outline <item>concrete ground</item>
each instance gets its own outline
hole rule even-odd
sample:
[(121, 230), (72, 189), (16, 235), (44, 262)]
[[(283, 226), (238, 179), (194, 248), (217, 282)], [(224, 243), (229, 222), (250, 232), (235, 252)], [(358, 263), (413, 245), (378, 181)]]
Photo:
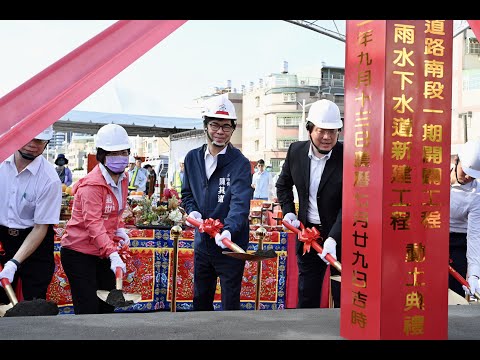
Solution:
[[(120, 313), (96, 315), (68, 315), (17, 317), (0, 317), (0, 340), (161, 340), (328, 340), (345, 340), (340, 335), (340, 309), (289, 309), (274, 311), (226, 311), (204, 312), (182, 312)], [(462, 305), (449, 305), (448, 340), (480, 340), (480, 306)]]

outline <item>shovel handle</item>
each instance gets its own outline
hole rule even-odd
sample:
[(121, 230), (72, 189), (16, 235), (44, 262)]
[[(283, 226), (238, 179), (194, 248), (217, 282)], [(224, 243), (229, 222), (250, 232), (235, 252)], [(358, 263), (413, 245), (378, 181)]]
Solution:
[(123, 286), (123, 272), (122, 267), (117, 267), (116, 270), (115, 274), (116, 280), (116, 289), (118, 290), (122, 290)]
[[(450, 265), (449, 266), (449, 272), (453, 277), (470, 290), (470, 287), (467, 281)], [(480, 294), (477, 292), (475, 292), (474, 295), (477, 300), (480, 300)]]
[[(12, 286), (7, 278), (2, 278), (0, 281), (9, 299), (13, 306), (17, 304), (18, 302), (18, 300), (16, 296)], [(0, 266), (0, 271), (3, 271), (3, 267), (1, 263)]]
[[(342, 267), (340, 262), (335, 259), (331, 254), (327, 254), (325, 257), (326, 260), (340, 272), (342, 271)], [(301, 230), (295, 227), (285, 220), (283, 220), (282, 223), (287, 229), (294, 232), (298, 235), (302, 234), (301, 233)], [(322, 253), (323, 249), (318, 243), (315, 239), (311, 242), (311, 246), (319, 253)], [(304, 224), (300, 223), (302, 228), (304, 228)]]
[(224, 238), (223, 240), (222, 238), (222, 243), (226, 246), (231, 250), (234, 252), (239, 253), (246, 253), (243, 249), (236, 244), (230, 240), (226, 238)]
[[(227, 247), (234, 252), (239, 253), (246, 253), (243, 249), (229, 239), (222, 239), (222, 243)], [(187, 221), (191, 224), (198, 228), (203, 223), (191, 217), (187, 217)], [(210, 236), (214, 238), (219, 233), (217, 232), (209, 234)]]

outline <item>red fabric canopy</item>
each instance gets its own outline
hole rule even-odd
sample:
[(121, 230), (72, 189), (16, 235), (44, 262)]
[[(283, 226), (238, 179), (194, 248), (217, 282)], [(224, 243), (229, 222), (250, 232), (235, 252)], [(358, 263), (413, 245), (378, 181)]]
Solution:
[(44, 70), (0, 99), (0, 162), (4, 160), (18, 149), (85, 99), (186, 22), (188, 20), (122, 20), (117, 22)]

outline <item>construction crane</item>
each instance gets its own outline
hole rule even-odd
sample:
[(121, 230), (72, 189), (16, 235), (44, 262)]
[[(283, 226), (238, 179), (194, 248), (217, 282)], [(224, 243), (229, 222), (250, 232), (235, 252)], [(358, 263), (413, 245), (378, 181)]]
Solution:
[[(315, 23), (319, 20), (283, 20), (289, 22), (302, 27), (312, 30), (340, 41), (345, 42), (346, 38), (345, 34), (341, 34), (338, 30), (336, 31), (331, 30), (320, 26), (316, 24)], [(336, 27), (335, 21), (333, 20), (335, 26)]]

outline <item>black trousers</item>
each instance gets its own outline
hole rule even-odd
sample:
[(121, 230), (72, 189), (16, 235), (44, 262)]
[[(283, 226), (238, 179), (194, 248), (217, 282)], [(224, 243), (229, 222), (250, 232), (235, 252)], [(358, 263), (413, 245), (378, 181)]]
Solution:
[(62, 265), (70, 285), (74, 310), (75, 315), (86, 314), (93, 314), (110, 313), (114, 312), (114, 307), (101, 300), (96, 293), (97, 290), (105, 290), (109, 291), (115, 289), (115, 275), (110, 268), (110, 259), (102, 259), (96, 256), (84, 254), (73, 250), (62, 247), (60, 252)]
[[(296, 251), (298, 270), (298, 299), (297, 308), (319, 308), (322, 294), (322, 286), (326, 270), (328, 265), (319, 257), (317, 251), (311, 248), (310, 252), (303, 254), (303, 243), (297, 239)], [(335, 308), (340, 308), (340, 295), (341, 283), (337, 281), (331, 281), (331, 286), (332, 296)], [(304, 225), (308, 228), (317, 227), (319, 230), (323, 239), (327, 239), (321, 227), (315, 225), (308, 222)], [(341, 274), (331, 265), (331, 276)], [(325, 281), (330, 281), (330, 279), (325, 279)]]
[[(460, 275), (466, 279), (467, 269), (468, 268), (466, 255), (467, 249), (467, 244), (466, 233), (450, 233), (449, 238), (449, 256), (452, 261), (450, 264)], [(459, 281), (449, 274), (449, 288), (453, 291), (462, 296), (465, 296), (465, 292), (462, 287)]]
[[(49, 225), (46, 236), (43, 241), (39, 246), (20, 266), (17, 270), (12, 285), (14, 289), (17, 285), (19, 277), (22, 285), (22, 292), (24, 300), (46, 299), (47, 291), (55, 270), (54, 255), (54, 234), (53, 225)], [(0, 225), (0, 241), (5, 251), (4, 255), (0, 255), (0, 262), (3, 266), (8, 260), (12, 259), (26, 238), (33, 228), (21, 229), (10, 229)], [(0, 303), (6, 304), (10, 302), (3, 288), (1, 288), (0, 295)]]
[(211, 255), (198, 251), (194, 251), (194, 286), (193, 311), (211, 311), (215, 309), (213, 305), (217, 282), (217, 277), (220, 277), (222, 310), (240, 310), (240, 298), (242, 279), (245, 265), (245, 261), (224, 255)]

